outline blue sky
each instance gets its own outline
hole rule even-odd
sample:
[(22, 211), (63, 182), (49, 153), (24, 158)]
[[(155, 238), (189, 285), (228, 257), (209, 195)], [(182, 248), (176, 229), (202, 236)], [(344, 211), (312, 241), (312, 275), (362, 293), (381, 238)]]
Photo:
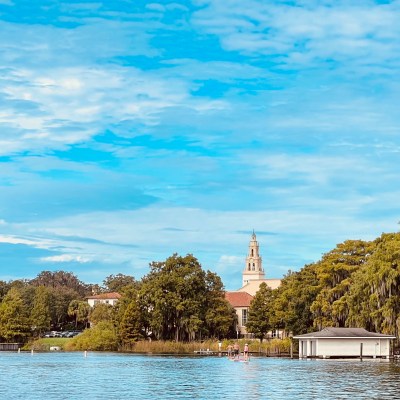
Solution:
[(196, 255), (203, 267), (219, 273), (227, 289), (238, 288), (252, 230), (257, 234), (267, 276), (274, 279), (316, 260), (346, 239), (373, 239), (383, 232), (398, 232), (400, 152), (400, 1), (336, 0), (273, 1), (245, 0), (206, 0), (153, 2), (136, 0), (100, 1), (0, 0), (0, 279), (34, 278), (41, 270), (69, 270), (86, 282), (99, 283), (110, 274), (123, 273), (142, 278), (151, 261), (162, 261), (174, 253)]

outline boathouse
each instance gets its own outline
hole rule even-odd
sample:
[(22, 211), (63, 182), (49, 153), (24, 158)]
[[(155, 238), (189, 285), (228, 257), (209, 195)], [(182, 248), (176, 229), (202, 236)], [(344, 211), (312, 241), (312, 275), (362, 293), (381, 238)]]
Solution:
[(299, 358), (353, 358), (357, 357), (364, 358), (389, 358), (391, 354), (390, 341), (396, 338), (394, 336), (371, 332), (361, 328), (341, 328), (329, 327), (317, 332), (305, 334), (292, 337), (299, 340)]

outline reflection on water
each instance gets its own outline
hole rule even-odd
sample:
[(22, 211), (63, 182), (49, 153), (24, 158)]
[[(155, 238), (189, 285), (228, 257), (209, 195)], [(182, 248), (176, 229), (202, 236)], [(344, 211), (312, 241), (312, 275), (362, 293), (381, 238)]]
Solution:
[(181, 399), (233, 399), (246, 397), (252, 399), (393, 399), (399, 397), (400, 389), (400, 363), (372, 360), (296, 360), (272, 358), (252, 358), (250, 363), (231, 362), (225, 358), (207, 357), (142, 356), (129, 354), (91, 353), (85, 358), (82, 353), (0, 353), (0, 399), (50, 400), (75, 399)]

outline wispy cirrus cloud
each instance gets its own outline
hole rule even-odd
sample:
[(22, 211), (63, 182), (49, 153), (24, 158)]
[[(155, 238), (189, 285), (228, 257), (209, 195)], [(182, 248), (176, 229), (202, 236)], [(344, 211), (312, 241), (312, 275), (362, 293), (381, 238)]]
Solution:
[(389, 63), (394, 67), (399, 65), (398, 53), (400, 30), (397, 21), (397, 14), (400, 10), (397, 2), (385, 4), (364, 1), (353, 4), (341, 2), (332, 3), (311, 1), (279, 2), (267, 3), (256, 0), (251, 0), (244, 9), (241, 1), (232, 0), (222, 3), (214, 0), (202, 1), (197, 2), (201, 7), (193, 16), (193, 23), (207, 33), (216, 35), (220, 38), (222, 46), (228, 51), (237, 51), (247, 55), (267, 55), (273, 57), (276, 66), (285, 66), (291, 68), (313, 68), (335, 62), (345, 62), (354, 66), (379, 62)]
[[(80, 277), (100, 281), (113, 272), (131, 273), (138, 278), (147, 272), (148, 262), (165, 259), (174, 252), (195, 254), (206, 268), (220, 272), (228, 289), (240, 286), (240, 275), (252, 228), (258, 233), (268, 277), (276, 277), (314, 260), (337, 243), (348, 238), (374, 238), (383, 231), (394, 230), (398, 221), (399, 117), (400, 87), (396, 83), (399, 60), (400, 29), (396, 21), (400, 15), (399, 2), (306, 0), (265, 2), (253, 0), (247, 2), (203, 0), (180, 3), (137, 3), (116, 1), (73, 3), (65, 1), (44, 1), (39, 8), (31, 2), (2, 1), (0, 20), (0, 55), (2, 62), (0, 77), (0, 241), (2, 265), (16, 265), (15, 276), (31, 275), (43, 268), (64, 268), (79, 272)], [(9, 272), (1, 277), (13, 278)]]

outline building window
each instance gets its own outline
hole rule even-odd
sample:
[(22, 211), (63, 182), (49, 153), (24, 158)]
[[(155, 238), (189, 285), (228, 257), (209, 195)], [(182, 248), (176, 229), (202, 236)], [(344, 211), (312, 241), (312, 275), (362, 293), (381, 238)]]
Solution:
[(242, 324), (240, 325), (244, 326), (246, 325), (248, 316), (248, 311), (247, 309), (243, 309), (242, 312)]
[(253, 263), (252, 268), (253, 272), (255, 269), (255, 263)]

